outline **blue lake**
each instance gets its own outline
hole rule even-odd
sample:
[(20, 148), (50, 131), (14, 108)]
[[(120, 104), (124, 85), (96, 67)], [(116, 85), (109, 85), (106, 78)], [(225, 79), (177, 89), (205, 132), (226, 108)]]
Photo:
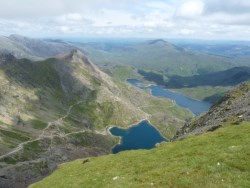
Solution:
[(145, 86), (141, 86), (141, 81), (136, 79), (128, 79), (127, 81), (131, 84), (141, 89), (150, 89), (152, 94), (152, 95), (157, 96), (163, 97), (174, 100), (176, 103), (176, 104), (180, 106), (188, 109), (194, 113), (192, 114), (198, 115), (202, 113), (203, 112), (208, 111), (211, 105), (210, 103), (203, 101), (196, 100), (188, 97), (180, 93), (174, 92), (164, 88), (165, 87), (155, 85)]
[(131, 127), (127, 129), (123, 129), (116, 127), (114, 127), (109, 130), (112, 135), (121, 137), (120, 142), (120, 143), (113, 147), (112, 152), (115, 153), (126, 150), (145, 149), (150, 149), (154, 148), (156, 143), (159, 143), (166, 140), (157, 130), (157, 129), (152, 126), (147, 120), (143, 120), (145, 121), (142, 121), (138, 124)]
[[(159, 143), (163, 141), (168, 141), (163, 137), (162, 137), (158, 130), (151, 125), (148, 121), (144, 120), (138, 124), (131, 127), (127, 129), (123, 129), (116, 127), (114, 127), (109, 130), (112, 135), (121, 137), (120, 139), (120, 143), (113, 147), (112, 152), (115, 153), (126, 150), (145, 149), (150, 149), (154, 148), (156, 143)], [(177, 105), (188, 109), (196, 115), (200, 115), (199, 114), (206, 111), (210, 108), (211, 104), (203, 101), (200, 101), (187, 97), (181, 93), (173, 92), (164, 88), (161, 86), (154, 85), (146, 86), (141, 86), (141, 80), (131, 79), (126, 80), (131, 84), (141, 89), (150, 89), (152, 94), (152, 95), (167, 98), (175, 101)]]

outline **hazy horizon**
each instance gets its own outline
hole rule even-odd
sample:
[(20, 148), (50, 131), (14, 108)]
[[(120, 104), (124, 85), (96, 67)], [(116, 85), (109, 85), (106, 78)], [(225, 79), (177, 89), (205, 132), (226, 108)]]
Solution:
[(166, 39), (205, 40), (235, 40), (246, 41), (250, 40), (250, 1), (246, 0), (182, 0), (178, 1), (170, 0), (140, 0), (136, 1), (128, 0), (123, 0), (116, 2), (109, 0), (76, 0), (72, 1), (62, 0), (56, 0), (52, 1), (46, 0), (40, 1), (28, 0), (24, 1), (12, 0), (6, 1), (0, 0), (1, 4), (5, 6), (0, 6), (0, 24), (1, 28), (0, 35), (7, 36), (11, 34), (16, 34), (33, 37), (48, 38), (65, 38), (69, 37), (88, 38), (135, 38), (148, 39), (161, 38)]

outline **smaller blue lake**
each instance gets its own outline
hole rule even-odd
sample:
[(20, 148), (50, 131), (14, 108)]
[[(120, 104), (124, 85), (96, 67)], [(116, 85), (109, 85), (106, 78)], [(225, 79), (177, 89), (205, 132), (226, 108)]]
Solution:
[(164, 87), (156, 85), (145, 86), (141, 86), (141, 81), (136, 79), (128, 79), (127, 81), (131, 84), (141, 89), (150, 89), (152, 94), (152, 95), (157, 96), (163, 97), (174, 100), (176, 103), (176, 104), (180, 106), (188, 109), (194, 113), (196, 115), (198, 115), (202, 113), (203, 112), (208, 111), (211, 105), (210, 103), (203, 101), (196, 100), (188, 97), (180, 93), (174, 92), (164, 88)]
[(160, 133), (146, 120), (142, 121), (138, 124), (131, 127), (127, 129), (123, 129), (115, 127), (114, 127), (109, 130), (112, 135), (121, 137), (120, 142), (120, 143), (113, 147), (112, 152), (115, 153), (126, 150), (145, 149), (150, 149), (154, 148), (156, 143), (159, 143), (163, 141), (166, 141), (166, 139), (162, 137)]

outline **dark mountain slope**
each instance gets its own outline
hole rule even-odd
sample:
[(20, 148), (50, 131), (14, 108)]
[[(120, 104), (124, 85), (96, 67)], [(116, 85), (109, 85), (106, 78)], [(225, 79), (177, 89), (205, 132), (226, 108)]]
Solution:
[(230, 122), (234, 124), (238, 124), (243, 121), (250, 121), (250, 81), (242, 84), (230, 91), (215, 104), (212, 106), (208, 112), (190, 123), (187, 123), (177, 135), (177, 138), (189, 135), (201, 133), (206, 131), (210, 131), (214, 130), (219, 127), (225, 122)]
[(197, 75), (190, 77), (173, 76), (168, 78), (170, 79), (168, 81), (165, 85), (169, 88), (178, 88), (187, 87), (208, 86), (234, 86), (245, 81), (249, 81), (250, 79), (250, 67), (237, 67), (223, 71), (216, 72), (202, 75)]
[(246, 81), (250, 80), (250, 67), (236, 67), (223, 71), (216, 72), (205, 74), (199, 75), (195, 75), (190, 77), (174, 76), (169, 76), (167, 80), (168, 81), (165, 81), (163, 76), (159, 74), (152, 72), (148, 72), (141, 70), (137, 71), (142, 75), (143, 75), (146, 80), (155, 82), (159, 85), (163, 85), (167, 87), (172, 89), (181, 88), (195, 87), (202, 86), (224, 86), (222, 87), (229, 86), (234, 86), (245, 81)]

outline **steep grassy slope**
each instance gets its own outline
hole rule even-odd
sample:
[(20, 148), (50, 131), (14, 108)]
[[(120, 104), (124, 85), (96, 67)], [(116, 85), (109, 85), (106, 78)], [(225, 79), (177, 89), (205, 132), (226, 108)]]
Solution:
[(94, 156), (111, 152), (111, 148), (115, 143), (115, 139), (108, 135), (106, 129), (110, 126), (115, 125), (123, 127), (127, 127), (138, 122), (143, 119), (148, 119), (161, 131), (163, 135), (169, 138), (173, 136), (178, 128), (180, 128), (187, 118), (193, 117), (190, 112), (177, 106), (170, 101), (154, 97), (149, 94), (138, 89), (123, 82), (119, 79), (114, 79), (105, 73), (101, 71), (93, 64), (81, 53), (74, 49), (71, 53), (64, 54), (57, 57), (41, 61), (34, 62), (26, 59), (17, 59), (10, 55), (0, 55), (0, 82), (1, 86), (0, 93), (0, 182), (2, 187), (22, 187), (33, 181), (51, 172), (57, 164), (67, 161), (86, 156)]
[(199, 136), (195, 136), (179, 141), (171, 143), (161, 144), (160, 147), (149, 151), (136, 151), (122, 152), (115, 155), (111, 155), (95, 158), (90, 158), (85, 164), (82, 159), (61, 165), (53, 174), (42, 181), (35, 184), (29, 187), (35, 188), (56, 187), (150, 187), (241, 187), (246, 187), (250, 186), (250, 163), (249, 159), (250, 151), (250, 123), (245, 122), (238, 125), (232, 125), (229, 123), (225, 123), (222, 128), (214, 132), (207, 133)]

